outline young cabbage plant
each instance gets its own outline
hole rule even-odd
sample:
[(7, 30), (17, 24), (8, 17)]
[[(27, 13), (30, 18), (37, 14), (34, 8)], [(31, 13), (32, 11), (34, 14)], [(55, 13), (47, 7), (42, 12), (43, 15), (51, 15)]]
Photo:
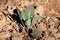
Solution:
[(28, 26), (27, 27), (31, 26), (32, 25), (31, 20), (32, 20), (31, 17), (32, 16), (34, 11), (34, 7), (32, 6), (28, 6), (25, 11), (25, 12), (22, 13), (22, 17), (25, 22), (27, 22), (24, 24)]
[(32, 19), (31, 16), (33, 15), (34, 11), (34, 7), (30, 5), (31, 6), (26, 7), (25, 11), (21, 13), (20, 14), (18, 9), (18, 13), (21, 19), (23, 19), (25, 21), (25, 25), (28, 27), (30, 27), (33, 23), (34, 25), (34, 21), (35, 22), (42, 18), (41, 16), (36, 17)]
[[(29, 6), (27, 7), (26, 7), (25, 11), (21, 13), (20, 13), (18, 8), (17, 7), (18, 14), (23, 25), (24, 27), (26, 25), (29, 29), (31, 25), (32, 25), (40, 19), (42, 18), (40, 15), (34, 18), (31, 18), (32, 14), (33, 16), (34, 11), (34, 7), (33, 6)], [(32, 33), (30, 34), (34, 37), (39, 37), (39, 36), (41, 33), (41, 31), (37, 29), (34, 29)], [(23, 21), (24, 19), (24, 23)]]

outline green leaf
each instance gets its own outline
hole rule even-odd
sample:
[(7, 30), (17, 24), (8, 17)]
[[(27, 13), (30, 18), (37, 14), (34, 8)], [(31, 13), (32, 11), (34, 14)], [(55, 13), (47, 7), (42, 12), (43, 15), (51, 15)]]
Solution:
[(26, 12), (28, 13), (29, 17), (33, 15), (34, 9), (35, 8), (31, 5), (27, 7), (25, 11)]
[(33, 17), (32, 24), (36, 22), (37, 21), (42, 18), (40, 15), (38, 16), (34, 18)]
[(28, 19), (28, 15), (27, 12), (23, 12), (25, 13), (22, 13), (22, 16), (23, 20), (27, 20)]
[(25, 11), (25, 12), (22, 13), (22, 16), (23, 20), (28, 20), (26, 19), (30, 18), (34, 11), (34, 7), (32, 6), (28, 6)]
[(26, 24), (29, 28), (31, 25), (31, 19), (30, 18), (26, 21)]

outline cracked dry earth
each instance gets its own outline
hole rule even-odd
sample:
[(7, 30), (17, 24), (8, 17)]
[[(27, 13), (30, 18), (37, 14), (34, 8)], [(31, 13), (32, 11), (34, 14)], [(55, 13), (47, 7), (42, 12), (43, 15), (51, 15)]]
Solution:
[(19, 17), (13, 15), (15, 15), (14, 12), (15, 8), (16, 10), (16, 6), (22, 13), (24, 11), (26, 7), (30, 5), (34, 6), (35, 10), (34, 14), (35, 12), (35, 16), (40, 15), (43, 17), (42, 19), (37, 22), (35, 22), (37, 23), (32, 26), (37, 26), (38, 29), (42, 32), (40, 38), (38, 39), (33, 38), (35, 39), (33, 40), (60, 40), (60, 0), (0, 0), (0, 40), (32, 40), (26, 32), (23, 26), (20, 24)]

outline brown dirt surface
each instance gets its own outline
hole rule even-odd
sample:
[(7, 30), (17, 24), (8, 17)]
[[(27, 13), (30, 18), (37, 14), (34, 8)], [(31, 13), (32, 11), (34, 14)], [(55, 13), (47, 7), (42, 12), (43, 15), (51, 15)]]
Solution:
[[(40, 30), (38, 31), (42, 31), (41, 32), (40, 36), (41, 34), (40, 38), (34, 38), (33, 40), (60, 40), (60, 0), (0, 0), (0, 40), (32, 40), (32, 39), (33, 38), (29, 37), (24, 28), (20, 23), (19, 25), (19, 19), (17, 23), (17, 19), (13, 19), (15, 18), (10, 16), (15, 14), (14, 13), (13, 10), (17, 8), (16, 7), (22, 12), (24, 11), (27, 6), (31, 5), (35, 7), (35, 13), (34, 11), (36, 17), (38, 14), (42, 16), (43, 18), (37, 22), (35, 22), (37, 23), (33, 25), (34, 28), (34, 26), (38, 27), (36, 28)], [(17, 18), (18, 18), (18, 17), (17, 16)]]

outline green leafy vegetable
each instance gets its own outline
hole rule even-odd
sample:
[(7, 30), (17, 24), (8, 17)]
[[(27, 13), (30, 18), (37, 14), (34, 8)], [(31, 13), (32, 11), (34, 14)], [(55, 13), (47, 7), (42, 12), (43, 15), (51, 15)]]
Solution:
[[(25, 21), (25, 25), (27, 25), (27, 27), (31, 26), (33, 23), (34, 25), (34, 21), (35, 22), (42, 18), (41, 16), (36, 17), (32, 19), (31, 16), (32, 16), (34, 11), (34, 7), (30, 5), (31, 6), (26, 7), (26, 9), (22, 14), (21, 12), (20, 17)], [(18, 13), (19, 15), (19, 10)], [(32, 20), (32, 21), (31, 22), (31, 20)]]
[[(29, 27), (43, 17), (41, 16), (40, 15), (34, 18), (31, 18), (31, 16), (32, 16), (34, 11), (34, 7), (32, 6), (28, 6), (24, 12), (20, 14), (18, 10), (19, 18), (20, 16), (22, 20), (23, 19), (25, 22), (26, 23), (21, 22), (28, 27)], [(34, 37), (39, 37), (41, 33), (41, 31), (37, 29), (34, 29), (32, 33), (30, 34)]]

